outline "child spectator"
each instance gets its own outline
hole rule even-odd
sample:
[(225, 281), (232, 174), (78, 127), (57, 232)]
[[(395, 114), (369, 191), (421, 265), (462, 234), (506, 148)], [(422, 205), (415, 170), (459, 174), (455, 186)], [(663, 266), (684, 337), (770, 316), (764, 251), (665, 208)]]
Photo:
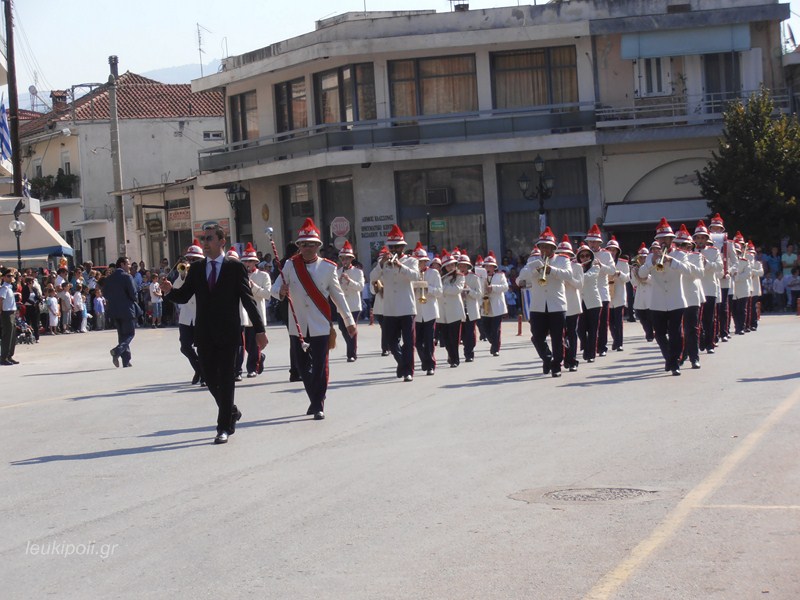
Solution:
[(773, 301), (772, 290), (774, 281), (774, 277), (771, 272), (767, 271), (761, 281), (762, 294), (761, 297), (762, 307), (764, 312), (770, 312), (774, 311), (776, 307), (774, 306)]
[(772, 303), (775, 310), (778, 311), (783, 311), (787, 303), (785, 291), (785, 283), (783, 271), (779, 270), (776, 274), (772, 284), (772, 293), (773, 299)]
[(517, 296), (515, 292), (510, 289), (505, 292), (505, 297), (508, 310), (508, 314), (509, 318), (513, 319), (517, 319)]
[(60, 329), (61, 333), (70, 333), (70, 324), (72, 316), (72, 301), (71, 284), (65, 281), (61, 285), (61, 289), (58, 295), (58, 297), (60, 304)]
[(59, 301), (56, 297), (56, 293), (54, 288), (49, 288), (47, 292), (47, 297), (46, 302), (48, 317), (49, 333), (54, 336), (58, 333), (57, 328), (59, 323), (60, 317)]
[(795, 310), (797, 300), (800, 295), (800, 268), (794, 267), (791, 271), (791, 275), (785, 279), (785, 283), (784, 284), (787, 297), (787, 307), (790, 312)]
[(150, 291), (150, 299), (152, 318), (151, 324), (152, 328), (156, 328), (161, 324), (162, 310), (162, 294), (160, 286), (158, 282), (159, 276), (155, 271), (151, 276)]
[(95, 330), (105, 330), (105, 315), (106, 301), (102, 294), (101, 288), (96, 288), (94, 291), (93, 305), (94, 311), (94, 326)]

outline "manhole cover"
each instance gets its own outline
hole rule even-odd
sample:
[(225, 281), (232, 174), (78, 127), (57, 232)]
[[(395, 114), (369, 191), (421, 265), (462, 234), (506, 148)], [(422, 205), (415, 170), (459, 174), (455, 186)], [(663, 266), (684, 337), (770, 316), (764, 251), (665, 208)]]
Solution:
[(632, 488), (579, 488), (575, 489), (563, 489), (546, 492), (543, 496), (547, 499), (569, 502), (600, 502), (632, 499), (644, 497), (656, 493), (651, 491)]

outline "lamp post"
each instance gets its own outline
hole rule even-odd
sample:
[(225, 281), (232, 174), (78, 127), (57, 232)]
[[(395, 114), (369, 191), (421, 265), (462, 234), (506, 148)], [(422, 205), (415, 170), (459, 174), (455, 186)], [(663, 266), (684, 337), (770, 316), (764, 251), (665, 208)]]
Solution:
[(539, 234), (547, 227), (547, 219), (544, 204), (545, 200), (552, 196), (555, 180), (552, 176), (544, 175), (545, 167), (545, 162), (538, 154), (533, 163), (537, 176), (536, 187), (532, 189), (532, 182), (525, 173), (518, 179), (518, 185), (521, 193), (525, 199), (529, 200), (538, 199), (539, 205)]
[(18, 270), (21, 274), (22, 271), (22, 265), (21, 248), (20, 239), (22, 232), (24, 232), (26, 225), (24, 222), (17, 219), (15, 219), (9, 223), (9, 230), (13, 232), (16, 238), (17, 252)]
[(238, 183), (234, 183), (227, 188), (225, 192), (226, 197), (232, 208), (234, 217), (234, 228), (237, 239), (240, 235), (239, 228), (239, 208), (242, 202), (246, 202), (249, 196), (249, 192)]

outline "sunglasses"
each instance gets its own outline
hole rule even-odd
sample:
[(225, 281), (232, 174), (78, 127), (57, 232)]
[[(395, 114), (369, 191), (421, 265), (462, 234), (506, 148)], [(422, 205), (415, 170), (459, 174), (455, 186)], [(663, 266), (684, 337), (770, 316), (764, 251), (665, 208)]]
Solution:
[(201, 236), (200, 240), (206, 242), (210, 242), (216, 240), (214, 239), (218, 239), (217, 236), (212, 234), (212, 235)]

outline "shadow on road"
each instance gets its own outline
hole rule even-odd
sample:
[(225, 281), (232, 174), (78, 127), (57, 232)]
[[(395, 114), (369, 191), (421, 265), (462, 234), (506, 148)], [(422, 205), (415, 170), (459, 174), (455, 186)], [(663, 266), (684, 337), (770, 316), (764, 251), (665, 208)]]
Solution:
[(761, 378), (742, 378), (738, 379), (738, 382), (747, 383), (756, 383), (772, 381), (780, 381), (798, 378), (800, 378), (800, 372), (788, 374), (778, 375)]
[(187, 440), (178, 442), (164, 443), (138, 447), (128, 448), (123, 448), (92, 452), (69, 455), (51, 455), (38, 457), (15, 461), (9, 463), (13, 466), (20, 466), (42, 464), (58, 461), (86, 460), (147, 453), (171, 450), (186, 449), (210, 444), (212, 441), (208, 436), (201, 439)]
[[(313, 416), (308, 416), (303, 414), (242, 422), (238, 423), (236, 427), (237, 430), (255, 427), (279, 425), (302, 422), (313, 420)], [(214, 426), (206, 426), (191, 428), (161, 430), (153, 433), (137, 436), (141, 438), (158, 437), (192, 433), (213, 432), (217, 431)]]
[(72, 401), (78, 401), (96, 398), (112, 398), (122, 396), (154, 393), (172, 390), (179, 392), (187, 392), (203, 390), (206, 388), (194, 387), (190, 387), (188, 383), (182, 382), (178, 383), (150, 384), (132, 388), (125, 390), (121, 390), (103, 394), (94, 394), (82, 396), (76, 396), (67, 400)]

